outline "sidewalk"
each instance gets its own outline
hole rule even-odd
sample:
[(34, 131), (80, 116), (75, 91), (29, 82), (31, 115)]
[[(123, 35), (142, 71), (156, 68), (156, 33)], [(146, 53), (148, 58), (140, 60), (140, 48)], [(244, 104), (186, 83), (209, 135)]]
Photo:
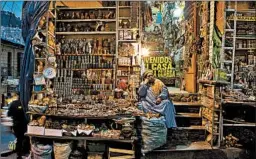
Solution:
[[(15, 140), (15, 136), (13, 135), (11, 129), (10, 131), (10, 127), (3, 126), (1, 122), (0, 126), (1, 132), (1, 140), (0, 151), (1, 153), (7, 151), (9, 151), (8, 145), (10, 141), (14, 141)], [(10, 159), (12, 159), (11, 157)]]

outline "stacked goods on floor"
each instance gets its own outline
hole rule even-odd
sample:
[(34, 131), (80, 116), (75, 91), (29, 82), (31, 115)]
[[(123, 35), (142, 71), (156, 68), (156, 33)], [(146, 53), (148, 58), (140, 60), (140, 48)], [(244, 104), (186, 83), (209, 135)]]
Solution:
[(194, 102), (198, 101), (198, 94), (188, 93), (170, 93), (170, 98), (171, 98), (173, 102)]

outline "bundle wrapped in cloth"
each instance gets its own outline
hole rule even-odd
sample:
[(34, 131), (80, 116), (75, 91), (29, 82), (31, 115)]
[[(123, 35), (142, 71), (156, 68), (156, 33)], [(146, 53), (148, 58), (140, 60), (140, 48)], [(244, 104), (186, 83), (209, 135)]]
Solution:
[(166, 143), (167, 130), (165, 122), (165, 118), (163, 116), (159, 118), (154, 117), (149, 119), (145, 117), (141, 117), (142, 123), (141, 133), (142, 141), (142, 153), (144, 154), (162, 146)]
[(50, 145), (44, 145), (36, 143), (32, 144), (31, 148), (32, 152), (32, 156), (30, 156), (30, 158), (35, 159), (52, 159), (52, 155), (51, 157), (52, 151), (52, 146)]

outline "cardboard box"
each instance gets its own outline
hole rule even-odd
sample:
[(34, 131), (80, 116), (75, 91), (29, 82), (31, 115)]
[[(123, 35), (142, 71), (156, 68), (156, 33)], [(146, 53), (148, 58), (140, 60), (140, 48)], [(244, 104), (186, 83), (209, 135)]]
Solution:
[(45, 129), (45, 135), (48, 136), (62, 136), (62, 130), (60, 129)]
[(44, 135), (45, 131), (45, 127), (34, 126), (30, 126), (28, 125), (27, 133), (29, 134), (40, 135)]

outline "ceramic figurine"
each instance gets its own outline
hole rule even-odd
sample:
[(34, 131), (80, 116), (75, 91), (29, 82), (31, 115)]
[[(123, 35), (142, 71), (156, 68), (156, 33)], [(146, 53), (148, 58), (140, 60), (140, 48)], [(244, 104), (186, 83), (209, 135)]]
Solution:
[(111, 79), (112, 75), (111, 70), (108, 70), (106, 74), (106, 78)]
[(81, 12), (81, 17), (80, 15), (81, 19), (85, 19), (85, 16), (83, 12)]
[(88, 80), (92, 80), (92, 71), (91, 70), (87, 70), (87, 78)]
[(95, 15), (93, 11), (90, 11), (89, 15), (90, 19), (95, 19)]
[(75, 17), (76, 19), (80, 19), (80, 12), (75, 12)]
[(86, 12), (84, 14), (84, 19), (89, 19), (89, 14), (90, 13)]
[(41, 30), (44, 26), (46, 22), (46, 17), (43, 16), (40, 20), (38, 26)]
[(44, 66), (43, 67), (43, 62), (42, 61), (38, 61), (39, 65), (38, 63), (37, 70), (37, 72), (43, 72)]

